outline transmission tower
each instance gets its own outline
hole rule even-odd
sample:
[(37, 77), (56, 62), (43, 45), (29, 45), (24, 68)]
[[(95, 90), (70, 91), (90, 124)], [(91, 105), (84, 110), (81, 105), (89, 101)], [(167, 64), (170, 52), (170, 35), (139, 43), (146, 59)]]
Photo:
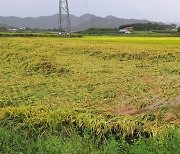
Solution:
[(70, 17), (69, 13), (68, 0), (59, 0), (59, 37), (66, 36), (72, 37), (71, 36), (71, 26)]

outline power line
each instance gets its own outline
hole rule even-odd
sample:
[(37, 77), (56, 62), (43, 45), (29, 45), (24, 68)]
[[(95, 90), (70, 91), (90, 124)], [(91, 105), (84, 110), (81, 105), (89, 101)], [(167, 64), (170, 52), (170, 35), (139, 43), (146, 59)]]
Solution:
[(91, 28), (94, 28), (95, 26), (95, 18), (93, 17), (95, 17), (93, 12), (91, 12), (88, 5), (87, 0), (83, 0), (84, 3), (87, 9), (87, 11), (90, 15), (91, 13)]
[(87, 9), (88, 13), (90, 13), (90, 12), (87, 1), (85, 0), (83, 0)]

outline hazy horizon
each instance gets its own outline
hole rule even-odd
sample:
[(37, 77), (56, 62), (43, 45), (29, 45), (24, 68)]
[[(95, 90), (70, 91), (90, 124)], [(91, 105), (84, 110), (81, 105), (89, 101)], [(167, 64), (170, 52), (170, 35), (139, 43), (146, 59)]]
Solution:
[[(70, 13), (77, 16), (80, 16), (87, 13), (96, 15), (97, 16), (104, 17), (110, 15), (115, 16), (119, 18), (134, 19), (145, 19), (153, 21), (164, 22), (180, 22), (180, 10), (179, 8), (180, 4), (180, 0), (170, 0), (172, 1), (164, 0), (153, 0), (149, 1), (139, 0), (134, 1), (132, 0), (125, 0), (127, 1), (121, 0), (97, 0), (93, 3), (92, 0), (75, 0), (77, 1), (69, 0)], [(0, 0), (0, 16), (9, 16), (26, 17), (30, 17), (49, 16), (58, 13), (58, 0), (30, 0)]]

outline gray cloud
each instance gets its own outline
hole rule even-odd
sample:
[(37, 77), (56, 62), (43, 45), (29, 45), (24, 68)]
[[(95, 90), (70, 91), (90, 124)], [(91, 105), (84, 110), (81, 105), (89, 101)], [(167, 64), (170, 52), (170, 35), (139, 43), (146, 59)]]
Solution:
[[(85, 13), (92, 13), (96, 15), (103, 16), (112, 15), (123, 18), (128, 18), (147, 19), (157, 21), (173, 21), (180, 22), (180, 10), (179, 8), (180, 4), (180, 0), (69, 0), (70, 12), (75, 15), (81, 15)], [(54, 14), (58, 12), (58, 0), (0, 0), (0, 16), (21, 16), (19, 17), (35, 16), (50, 15)]]

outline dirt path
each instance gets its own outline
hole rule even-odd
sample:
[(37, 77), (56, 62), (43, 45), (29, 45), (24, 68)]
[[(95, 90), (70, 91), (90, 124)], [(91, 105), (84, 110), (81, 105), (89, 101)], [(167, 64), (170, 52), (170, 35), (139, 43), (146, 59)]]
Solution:
[[(157, 100), (153, 103), (154, 104), (148, 106), (144, 108), (139, 108), (127, 106), (123, 106), (122, 108), (118, 109), (115, 110), (115, 113), (119, 115), (130, 115), (137, 116), (141, 114), (143, 114), (149, 111), (154, 110), (160, 107), (167, 105), (168, 101), (166, 98), (162, 98)], [(173, 99), (173, 103), (180, 104), (180, 96), (177, 96), (177, 97)], [(157, 98), (156, 96), (155, 98)]]

